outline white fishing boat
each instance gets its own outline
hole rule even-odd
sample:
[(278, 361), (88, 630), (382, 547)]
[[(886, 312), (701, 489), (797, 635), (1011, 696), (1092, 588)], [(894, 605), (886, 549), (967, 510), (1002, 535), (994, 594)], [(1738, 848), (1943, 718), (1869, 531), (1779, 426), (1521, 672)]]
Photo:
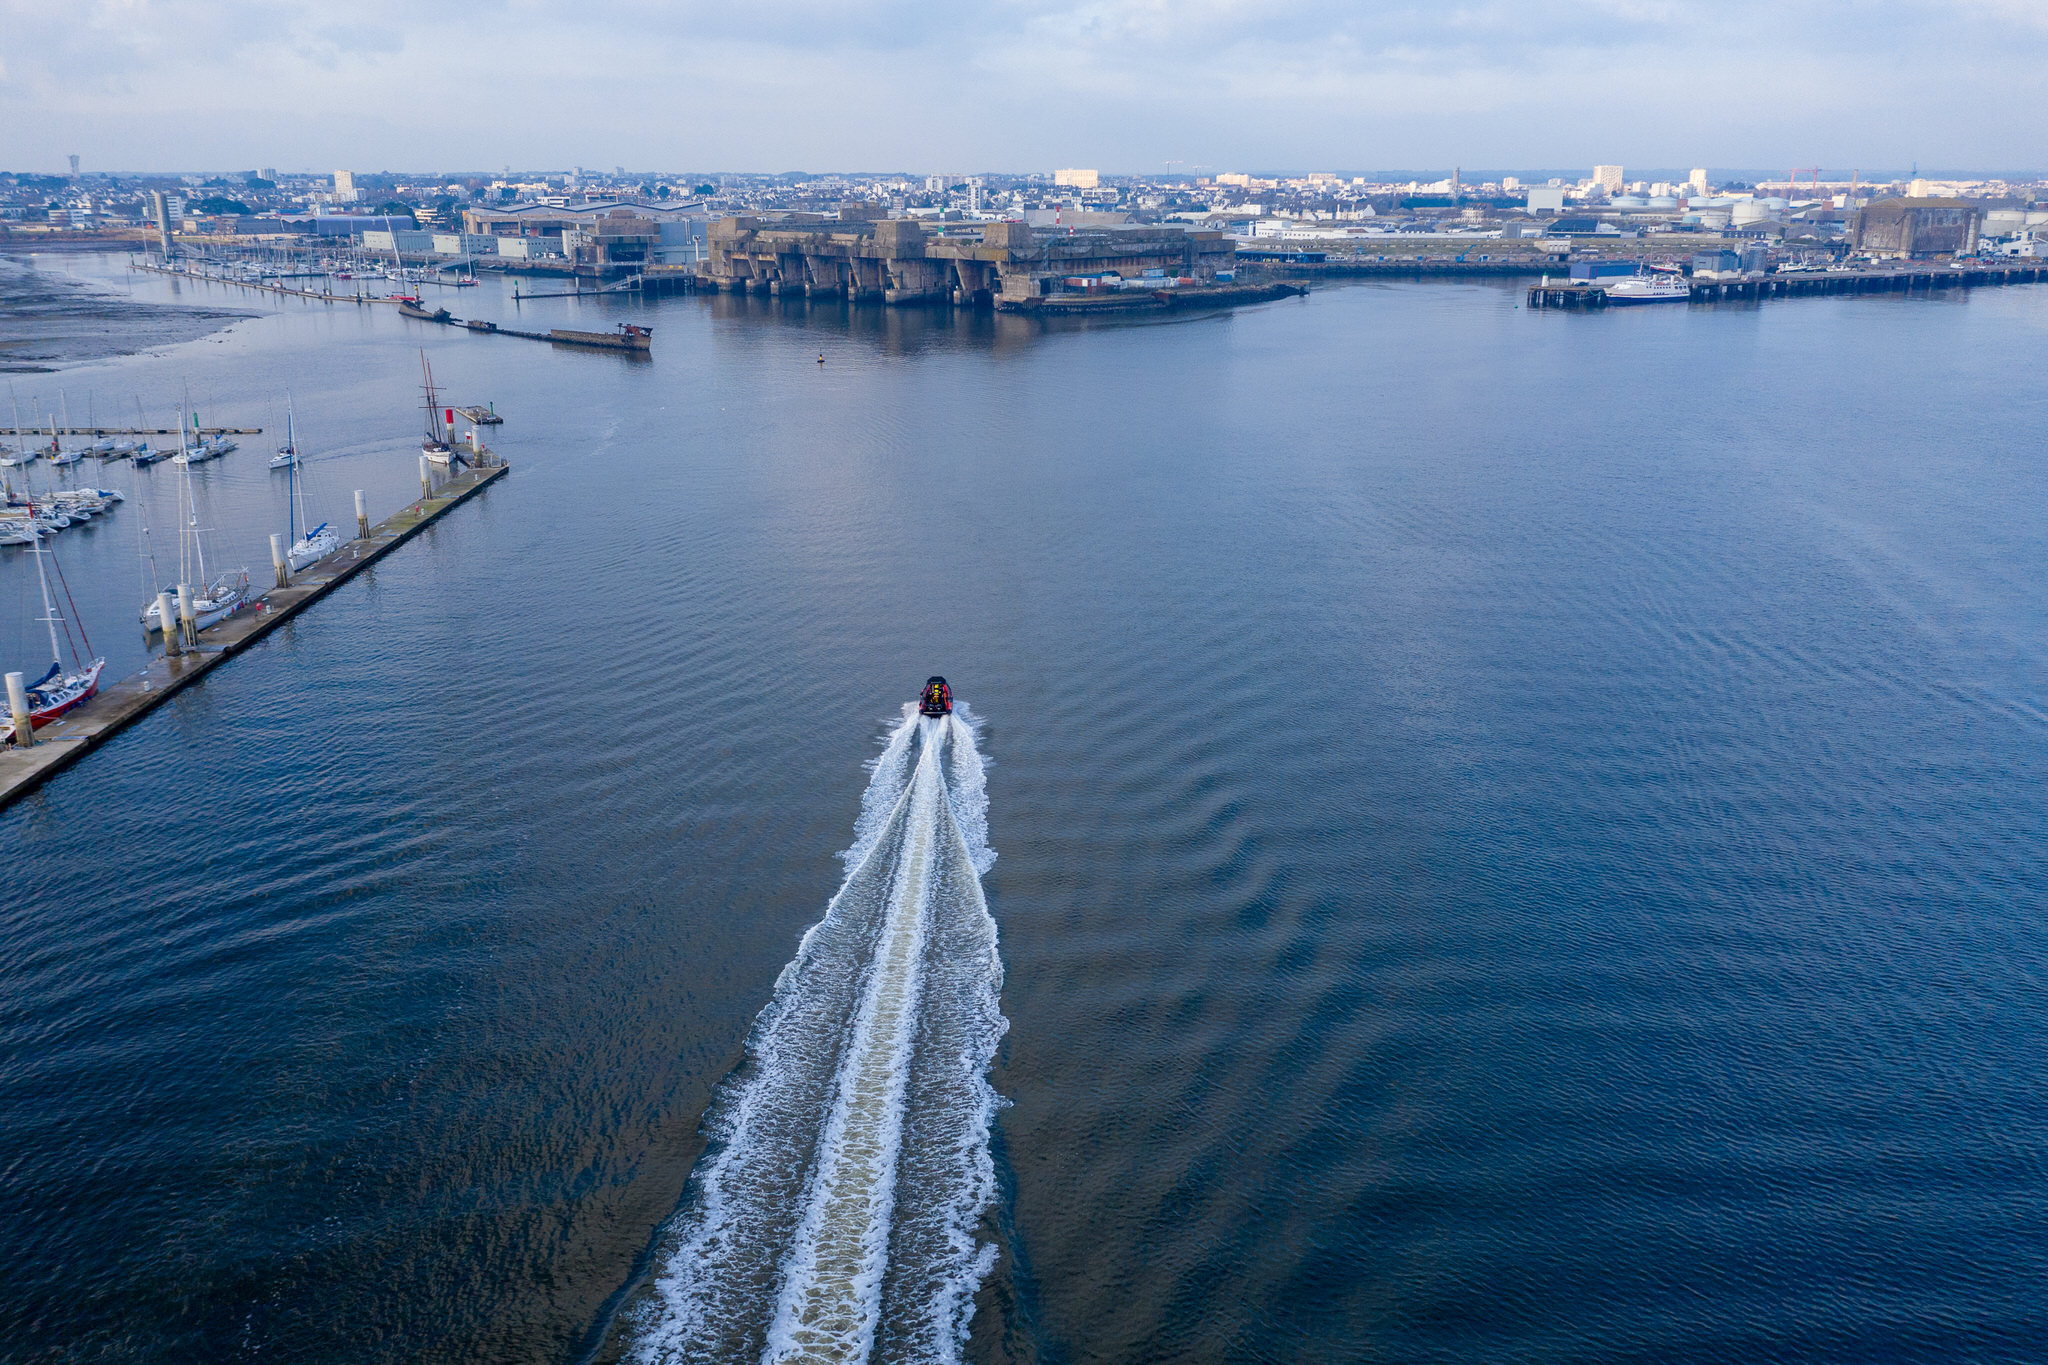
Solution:
[[(76, 643), (70, 641), (71, 623), (65, 622), (66, 641), (72, 644), (73, 671), (66, 674), (56, 628), (63, 619), (56, 613), (50, 593), (40, 533), (31, 533), (30, 542), (36, 557), (53, 661), (48, 671), (26, 691), (31, 730), (44, 726), (93, 697), (106, 662), (103, 658), (81, 659)], [(11, 744), (16, 736), (12, 716), (0, 717), (0, 740)], [(80, 623), (79, 640), (86, 640)], [(89, 641), (85, 641), (87, 654), (91, 652)]]
[(287, 558), (290, 571), (296, 573), (339, 549), (342, 543), (340, 536), (326, 522), (300, 535), (299, 527), (309, 522), (304, 505), (304, 480), (296, 443), (295, 418), (288, 394), (286, 449), (292, 452), (293, 458), (289, 466), (291, 484), (288, 494), (288, 527)]

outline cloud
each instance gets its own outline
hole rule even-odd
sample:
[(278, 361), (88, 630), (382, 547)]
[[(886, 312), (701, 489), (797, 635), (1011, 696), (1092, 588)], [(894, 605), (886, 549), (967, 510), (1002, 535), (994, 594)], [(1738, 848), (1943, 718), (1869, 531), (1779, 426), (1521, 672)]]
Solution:
[(1058, 163), (1144, 171), (1170, 159), (1246, 169), (1568, 165), (1592, 159), (1652, 164), (1970, 164), (2017, 169), (2033, 162), (2048, 95), (2036, 73), (2048, 49), (2048, 6), (2033, 0), (1880, 0), (1873, 4), (1682, 0), (1263, 0), (783, 0), (775, 5), (651, 0), (358, 0), (346, 7), (295, 0), (0, 0), (0, 162), (53, 168), (71, 150), (98, 167), (625, 165), (688, 168), (1042, 168)]

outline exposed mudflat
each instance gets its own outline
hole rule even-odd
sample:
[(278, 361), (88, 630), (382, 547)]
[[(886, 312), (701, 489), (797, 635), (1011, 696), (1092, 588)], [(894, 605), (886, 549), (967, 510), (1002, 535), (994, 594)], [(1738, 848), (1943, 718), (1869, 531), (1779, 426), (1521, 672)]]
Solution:
[(137, 301), (86, 281), (40, 268), (36, 257), (0, 254), (0, 372), (45, 372), (64, 366), (196, 339), (256, 313), (212, 307), (192, 307)]

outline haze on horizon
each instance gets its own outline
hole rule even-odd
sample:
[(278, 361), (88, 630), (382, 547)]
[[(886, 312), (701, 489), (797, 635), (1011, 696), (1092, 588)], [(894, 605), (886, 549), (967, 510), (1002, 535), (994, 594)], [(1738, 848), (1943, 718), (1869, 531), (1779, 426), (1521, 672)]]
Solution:
[(705, 0), (480, 0), (463, 4), (360, 0), (345, 8), (299, 0), (0, 0), (0, 169), (58, 171), (77, 152), (87, 170), (285, 169), (625, 165), (633, 168), (1029, 170), (1076, 164), (1118, 173), (1591, 165), (2035, 170), (2043, 164), (2038, 131), (2048, 113), (2048, 6), (2037, 0), (1828, 0), (1790, 7), (1740, 0), (1492, 0), (1446, 6), (1403, 0), (972, 0), (943, 7), (898, 0), (785, 0), (771, 9)]

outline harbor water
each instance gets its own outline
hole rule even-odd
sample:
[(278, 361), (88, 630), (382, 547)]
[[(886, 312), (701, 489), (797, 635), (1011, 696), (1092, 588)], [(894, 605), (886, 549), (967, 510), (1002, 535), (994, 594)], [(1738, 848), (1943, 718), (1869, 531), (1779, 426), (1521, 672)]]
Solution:
[[(0, 1362), (857, 1360), (978, 1362), (2036, 1360), (2048, 1353), (2048, 644), (2047, 287), (1569, 314), (1527, 311), (1517, 284), (1356, 285), (1228, 314), (1085, 323), (729, 297), (515, 301), (494, 280), (428, 302), (534, 330), (652, 325), (646, 359), (434, 328), (377, 308), (286, 300), (78, 259), (40, 262), (142, 304), (180, 302), (257, 314), (209, 337), (10, 379), (24, 410), (167, 427), (187, 400), (207, 425), (267, 428), (191, 476), (209, 559), (267, 581), (286, 479), (266, 469), (291, 395), (316, 518), (352, 528), (355, 488), (379, 518), (416, 495), (421, 348), (450, 404), (496, 402), (511, 475), (0, 817)], [(73, 608), (116, 677), (142, 664), (143, 522), (164, 583), (178, 555), (175, 469), (72, 469), (129, 502), (56, 540)], [(47, 664), (33, 562), (0, 549), (0, 648), (9, 669)], [(903, 706), (938, 672), (963, 702), (953, 720), (916, 722)]]

